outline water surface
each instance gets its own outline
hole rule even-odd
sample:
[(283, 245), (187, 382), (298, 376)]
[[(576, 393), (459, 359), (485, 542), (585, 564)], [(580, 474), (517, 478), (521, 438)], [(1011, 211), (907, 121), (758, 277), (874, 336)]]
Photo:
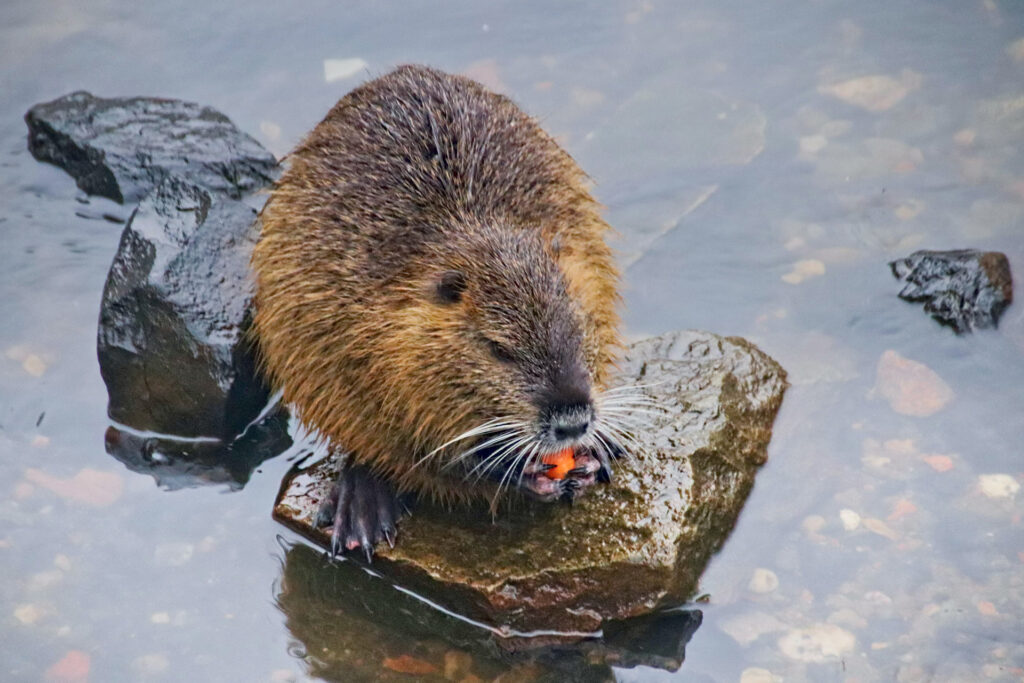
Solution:
[[(909, 680), (1020, 680), (1024, 667), (1024, 541), (1020, 486), (1024, 407), (1024, 307), (1008, 308), (999, 330), (958, 337), (903, 301), (885, 263), (919, 248), (977, 248), (1004, 251), (1021, 277), (1024, 250), (1024, 6), (1012, 0), (696, 2), (528, 3), (250, 2), (231, 10), (206, 2), (6, 1), (0, 9), (0, 514), (0, 678), (19, 682), (88, 669), (88, 680), (302, 681), (345, 676), (322, 664), (360, 657), (359, 651), (312, 650), (280, 597), (290, 536), (268, 516), (279, 482), (302, 445), (262, 464), (240, 491), (224, 484), (163, 490), (148, 476), (128, 470), (105, 453), (106, 397), (95, 358), (95, 326), (103, 282), (130, 207), (82, 196), (64, 173), (30, 158), (21, 116), (32, 104), (82, 88), (99, 95), (152, 95), (183, 98), (216, 106), (280, 157), (353, 85), (403, 62), (421, 62), (475, 76), (535, 113), (592, 175), (627, 268), (624, 315), (631, 338), (690, 326), (751, 338), (789, 369), (792, 385), (779, 416), (769, 458), (734, 533), (703, 578), (704, 619), (677, 674), (644, 667), (615, 669), (620, 680)], [(421, 644), (384, 627), (379, 637), (423, 655), (458, 647), (423, 635)], [(900, 403), (889, 389), (907, 372), (920, 373), (925, 388)], [(559, 673), (550, 663), (517, 670), (521, 680)], [(465, 671), (491, 678), (503, 669), (483, 659)], [(346, 77), (332, 59), (366, 62)], [(920, 406), (948, 389), (939, 408), (924, 415)]]

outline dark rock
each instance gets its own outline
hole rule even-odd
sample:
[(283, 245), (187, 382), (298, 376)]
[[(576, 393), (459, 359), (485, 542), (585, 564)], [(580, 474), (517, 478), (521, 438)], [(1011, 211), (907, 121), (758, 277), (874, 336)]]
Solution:
[(264, 461), (281, 453), (293, 444), (288, 432), (289, 418), (288, 412), (278, 404), (265, 417), (253, 423), (240, 435), (232, 441), (210, 440), (180, 440), (135, 433), (112, 426), (108, 427), (105, 437), (106, 451), (133, 472), (151, 475), (159, 487), (169, 490), (208, 485), (224, 485), (233, 490), (240, 490), (248, 482), (253, 471)]
[(996, 327), (1003, 310), (1012, 303), (1012, 279), (1007, 257), (999, 252), (982, 252), (975, 250), (966, 249), (949, 251), (918, 251), (905, 258), (894, 261), (889, 264), (895, 277), (905, 283), (898, 297), (911, 302), (925, 302), (924, 310), (941, 323), (951, 326), (959, 333), (969, 332), (976, 328)]
[(133, 202), (139, 200), (167, 177), (178, 176), (214, 192), (235, 198), (268, 185), (276, 177), (277, 165), (275, 158), (254, 139), (240, 130), (225, 116), (212, 108), (178, 100), (153, 98), (98, 98), (87, 92), (79, 91), (31, 108), (24, 117), (29, 129), (28, 147), (36, 159), (54, 164), (66, 170), (85, 192), (107, 197), (119, 202)]
[[(494, 520), (481, 510), (441, 510), (421, 505), (402, 522), (396, 548), (379, 547), (373, 567), (393, 580), (456, 613), (493, 626), (519, 647), (583, 637), (609, 621), (631, 618), (684, 602), (693, 595), (703, 568), (731, 530), (766, 453), (772, 425), (786, 385), (784, 372), (772, 359), (742, 339), (692, 331), (672, 333), (633, 344), (620, 366), (619, 383), (635, 384), (665, 409), (650, 416), (650, 424), (634, 434), (640, 445), (618, 463), (612, 483), (594, 488), (570, 507), (526, 503)], [(325, 548), (328, 544), (327, 530), (312, 527), (315, 513), (332, 484), (342, 455), (294, 471), (284, 482), (275, 510), (275, 518)], [(561, 633), (525, 639), (525, 633), (551, 629)]]
[(316, 550), (298, 543), (286, 550), (276, 601), (296, 646), (316, 657), (304, 657), (308, 676), (327, 681), (412, 680), (395, 669), (399, 663), (414, 663), (423, 680), (500, 680), (557, 681), (616, 680), (611, 667), (649, 666), (674, 671), (683, 664), (686, 644), (702, 623), (700, 610), (673, 610), (638, 619), (605, 624), (602, 635), (575, 643), (544, 646), (518, 652), (497, 648), (492, 633), (485, 627), (460, 619), (433, 606), (348, 562), (329, 564)]
[(101, 373), (109, 391), (109, 415), (114, 420), (134, 428), (184, 436), (203, 436), (228, 439), (241, 432), (261, 411), (269, 399), (269, 391), (257, 374), (253, 352), (247, 336), (253, 287), (249, 277), (249, 258), (256, 239), (255, 211), (241, 202), (216, 196), (195, 185), (171, 177), (142, 200), (125, 227), (104, 290), (99, 320), (98, 349)]

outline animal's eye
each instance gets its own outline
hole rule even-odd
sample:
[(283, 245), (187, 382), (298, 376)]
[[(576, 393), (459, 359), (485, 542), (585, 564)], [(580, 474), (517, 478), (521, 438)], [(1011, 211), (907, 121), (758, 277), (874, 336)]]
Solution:
[(502, 343), (485, 337), (484, 340), (492, 356), (500, 362), (510, 364), (516, 362), (516, 353), (506, 345)]
[(447, 271), (442, 273), (436, 285), (436, 293), (439, 300), (443, 303), (457, 303), (461, 298), (462, 294), (466, 288), (466, 283), (465, 276), (460, 271)]

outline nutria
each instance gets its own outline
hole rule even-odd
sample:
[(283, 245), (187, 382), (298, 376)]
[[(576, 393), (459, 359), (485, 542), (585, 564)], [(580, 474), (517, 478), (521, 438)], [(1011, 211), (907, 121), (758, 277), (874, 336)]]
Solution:
[[(417, 66), (406, 66), (360, 86), (341, 99), (288, 157), (288, 165), (261, 214), (262, 233), (253, 258), (257, 284), (254, 325), (265, 370), (304, 424), (351, 455), (320, 521), (332, 525), (332, 552), (361, 546), (367, 554), (381, 539), (393, 542), (399, 495), (410, 492), (451, 504), (497, 497), (514, 488), (542, 500), (570, 498), (606, 474), (623, 435), (612, 418), (622, 410), (623, 399), (603, 391), (620, 342), (617, 311), (619, 275), (604, 236), (609, 230), (585, 185), (585, 175), (567, 153), (512, 101), (468, 79)], [(569, 447), (576, 451), (575, 466), (565, 479), (552, 479), (542, 458)]]

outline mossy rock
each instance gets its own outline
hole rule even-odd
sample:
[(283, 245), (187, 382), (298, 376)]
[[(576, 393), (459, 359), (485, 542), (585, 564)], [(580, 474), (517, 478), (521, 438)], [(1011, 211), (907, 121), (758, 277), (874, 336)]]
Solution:
[[(598, 631), (607, 621), (636, 617), (689, 600), (708, 561), (730, 532), (766, 455), (772, 425), (786, 386), (785, 373), (776, 362), (744, 339), (683, 330), (633, 343), (620, 363), (616, 384), (636, 384), (664, 409), (649, 416), (650, 426), (635, 436), (642, 446), (616, 464), (612, 483), (595, 487), (571, 506), (524, 503), (495, 519), (483, 510), (443, 510), (421, 505), (401, 523), (395, 548), (379, 547), (372, 567), (396, 583), (452, 611), (494, 627), (516, 642), (550, 642), (552, 638), (580, 638)], [(311, 525), (317, 510), (332, 485), (341, 455), (293, 471), (283, 484), (274, 512), (274, 518), (322, 547), (328, 547), (328, 531)]]

